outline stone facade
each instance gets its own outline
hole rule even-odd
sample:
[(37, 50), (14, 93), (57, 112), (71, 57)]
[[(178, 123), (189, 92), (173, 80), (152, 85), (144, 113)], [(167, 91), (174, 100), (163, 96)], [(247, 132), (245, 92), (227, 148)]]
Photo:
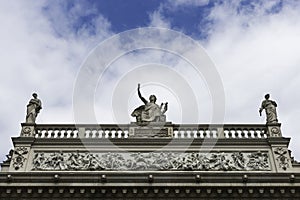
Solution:
[(79, 125), (65, 124), (58, 125), (44, 124), (29, 124), (23, 123), (19, 137), (13, 137), (14, 148), (7, 160), (3, 162), (0, 174), (0, 199), (95, 199), (99, 198), (112, 199), (180, 199), (184, 198), (201, 199), (300, 199), (300, 166), (291, 156), (288, 147), (290, 139), (281, 136), (280, 124), (264, 125), (215, 125), (196, 124), (192, 125), (165, 123), (152, 123), (145, 127), (140, 127), (133, 123), (117, 125), (110, 124), (102, 125), (97, 124), (93, 125), (83, 124)]

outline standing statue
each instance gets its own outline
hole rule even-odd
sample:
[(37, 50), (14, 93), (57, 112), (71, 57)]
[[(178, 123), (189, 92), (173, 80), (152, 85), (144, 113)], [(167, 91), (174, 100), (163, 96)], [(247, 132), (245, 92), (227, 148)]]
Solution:
[(33, 97), (29, 102), (27, 106), (27, 112), (26, 119), (26, 123), (35, 123), (36, 119), (36, 118), (38, 114), (42, 108), (40, 99), (36, 98), (39, 96), (35, 93), (32, 94)]
[(165, 122), (166, 120), (166, 118), (164, 114), (167, 111), (168, 107), (168, 103), (162, 103), (160, 106), (156, 104), (156, 101), (157, 99), (155, 95), (150, 95), (149, 100), (148, 102), (141, 94), (140, 89), (140, 84), (138, 84), (138, 88), (137, 89), (139, 98), (142, 100), (145, 105), (140, 106), (133, 111), (131, 115), (132, 117), (136, 117), (136, 119), (137, 123), (146, 122)]
[(265, 101), (264, 99), (261, 105), (261, 108), (259, 109), (260, 117), (263, 110), (264, 109), (265, 109), (266, 115), (266, 123), (269, 124), (274, 124), (278, 123), (276, 108), (277, 106), (276, 102), (272, 100), (269, 100), (270, 96), (271, 95), (267, 94), (265, 96)]

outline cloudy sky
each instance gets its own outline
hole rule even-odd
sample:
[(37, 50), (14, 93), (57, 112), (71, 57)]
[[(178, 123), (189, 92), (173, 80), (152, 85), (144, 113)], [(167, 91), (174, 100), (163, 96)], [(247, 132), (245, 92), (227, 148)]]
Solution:
[[(83, 86), (77, 85), (83, 70), (95, 56), (105, 57), (123, 49), (122, 43), (113, 41), (103, 49), (104, 42), (129, 30), (146, 27), (157, 27), (183, 34), (199, 44), (206, 56), (214, 66), (216, 77), (209, 77), (204, 73), (196, 77), (190, 64), (179, 56), (159, 49), (138, 49), (117, 58), (108, 66), (100, 79), (98, 68), (101, 68), (101, 59), (97, 57), (99, 62), (94, 65), (89, 77), (83, 80), (95, 79), (93, 97), (90, 101), (98, 123), (126, 123), (133, 119), (128, 117), (133, 108), (141, 104), (136, 95), (136, 84), (142, 82), (142, 91), (145, 96), (156, 93), (159, 103), (169, 101), (168, 121), (176, 123), (198, 122), (203, 123), (210, 123), (212, 118), (212, 110), (214, 106), (214, 86), (209, 82), (209, 78), (219, 78), (222, 84), (224, 98), (218, 99), (224, 107), (223, 123), (265, 123), (265, 117), (259, 117), (258, 110), (265, 93), (269, 93), (278, 105), (279, 120), (282, 124), (283, 136), (292, 137), (290, 147), (296, 159), (300, 160), (300, 150), (297, 143), (300, 139), (300, 129), (297, 125), (300, 114), (300, 96), (299, 92), (300, 80), (300, 1), (294, 0), (214, 0), (173, 0), (165, 1), (151, 0), (147, 1), (133, 0), (61, 1), (57, 0), (31, 1), (8, 1), (2, 0), (0, 8), (0, 33), (1, 49), (0, 58), (1, 62), (0, 85), (2, 93), (0, 100), (0, 135), (1, 139), (0, 158), (4, 159), (12, 145), (10, 138), (19, 135), (21, 122), (25, 120), (26, 106), (33, 92), (37, 92), (43, 103), (43, 108), (36, 123), (75, 123), (74, 104), (79, 87), (83, 97), (88, 84)], [(172, 40), (162, 40), (161, 47), (183, 49), (188, 46)], [(177, 88), (185, 84), (189, 86), (191, 95), (188, 99), (176, 92), (185, 89)], [(184, 113), (191, 113), (197, 105), (197, 120), (187, 117)], [(139, 41), (153, 42), (153, 37), (139, 38)], [(191, 51), (190, 55), (197, 57), (196, 51)]]

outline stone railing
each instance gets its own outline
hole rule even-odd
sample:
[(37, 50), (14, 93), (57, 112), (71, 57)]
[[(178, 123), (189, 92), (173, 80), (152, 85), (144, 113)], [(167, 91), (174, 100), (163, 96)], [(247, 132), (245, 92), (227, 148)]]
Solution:
[(173, 130), (174, 134), (172, 135), (176, 138), (266, 138), (268, 137), (266, 125), (257, 124), (245, 125), (230, 124), (227, 124), (223, 125), (174, 125)]
[(115, 125), (111, 124), (103, 125), (88, 124), (82, 125), (70, 125), (72, 124), (64, 125), (56, 125), (40, 124), (35, 126), (35, 133), (34, 137), (39, 138), (127, 138), (128, 136), (129, 125)]
[(252, 138), (261, 139), (267, 138), (271, 136), (281, 136), (280, 124), (276, 124), (271, 126), (267, 126), (264, 124), (226, 124), (222, 125), (214, 124), (211, 125), (207, 124), (173, 124), (169, 123), (165, 124), (155, 125), (140, 127), (134, 124), (75, 124), (28, 124), (24, 123), (22, 126), (21, 136), (32, 136), (36, 138), (117, 138), (140, 137), (160, 137), (183, 138), (215, 138), (250, 139)]

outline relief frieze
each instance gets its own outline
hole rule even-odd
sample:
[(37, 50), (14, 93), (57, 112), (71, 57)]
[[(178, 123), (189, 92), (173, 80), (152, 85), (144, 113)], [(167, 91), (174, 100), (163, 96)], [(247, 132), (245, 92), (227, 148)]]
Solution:
[(158, 170), (162, 171), (167, 170), (184, 171), (182, 170), (199, 171), (265, 171), (270, 170), (269, 157), (267, 153), (258, 151), (256, 152), (211, 152), (207, 153), (191, 152), (121, 152), (96, 153), (92, 152), (36, 152), (34, 156), (32, 170), (52, 171), (67, 170), (79, 170), (83, 171), (88, 170), (133, 171)]

